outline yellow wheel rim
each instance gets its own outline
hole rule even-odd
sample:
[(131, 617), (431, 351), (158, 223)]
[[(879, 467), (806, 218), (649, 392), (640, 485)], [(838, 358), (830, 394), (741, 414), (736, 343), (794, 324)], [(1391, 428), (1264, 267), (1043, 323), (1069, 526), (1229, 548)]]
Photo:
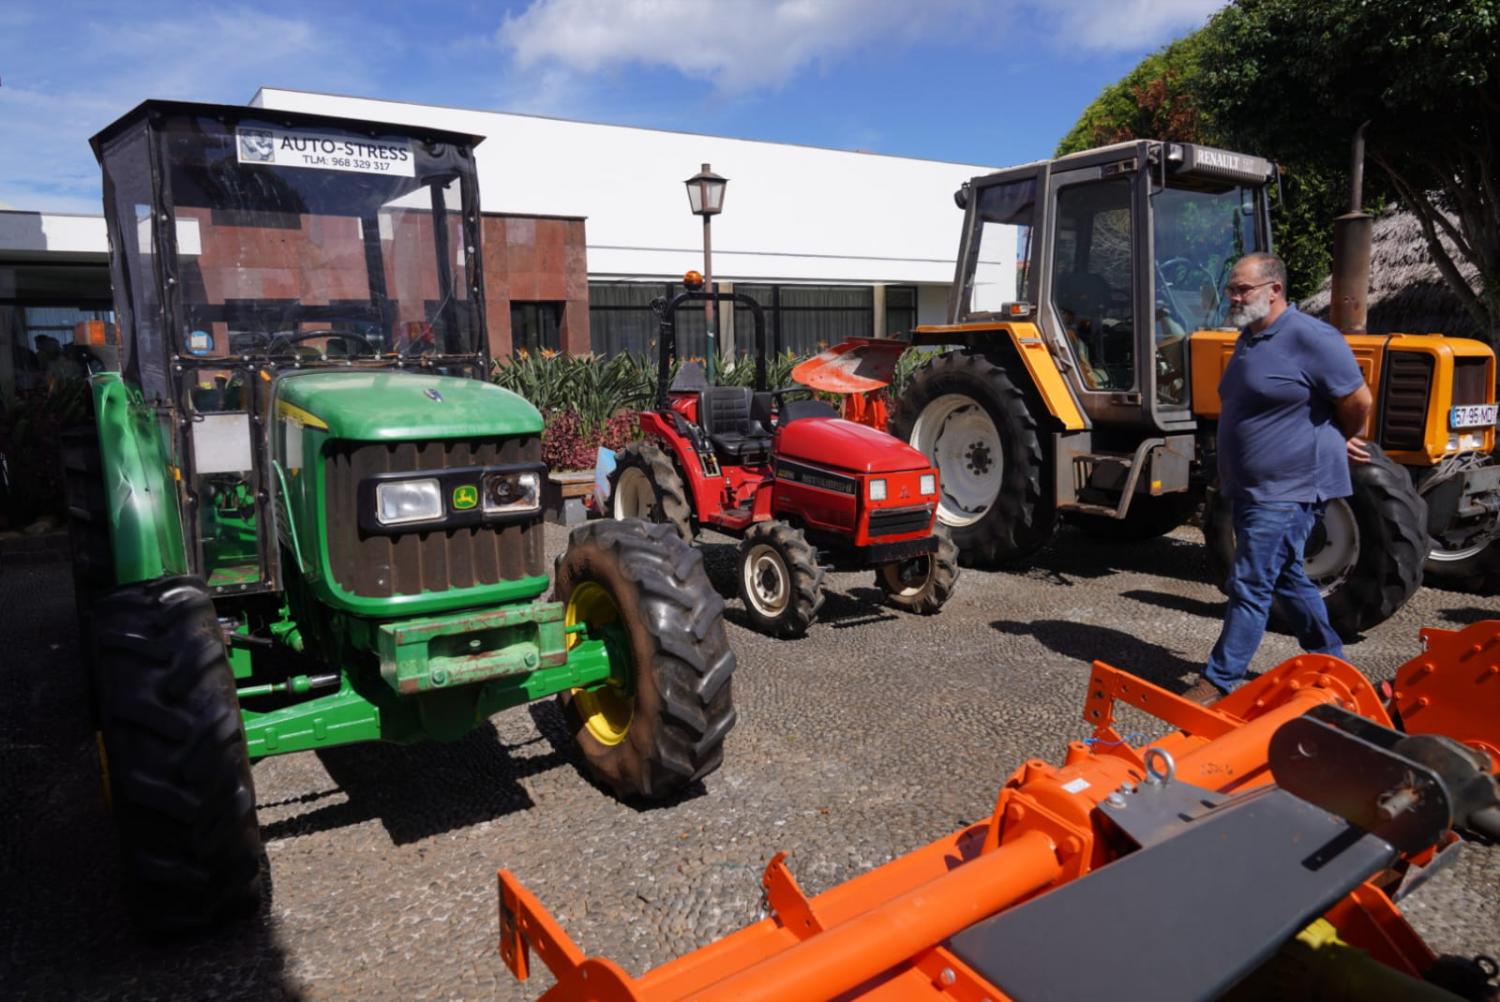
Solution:
[[(604, 685), (594, 690), (576, 688), (571, 691), (573, 705), (589, 733), (602, 744), (610, 746), (620, 744), (627, 735), (633, 715), (635, 700), (612, 679)], [(620, 622), (619, 609), (611, 594), (602, 586), (592, 581), (578, 583), (570, 596), (566, 610), (566, 626), (573, 626), (581, 623), (591, 626)], [(582, 633), (569, 633), (567, 641), (569, 649), (582, 640)]]

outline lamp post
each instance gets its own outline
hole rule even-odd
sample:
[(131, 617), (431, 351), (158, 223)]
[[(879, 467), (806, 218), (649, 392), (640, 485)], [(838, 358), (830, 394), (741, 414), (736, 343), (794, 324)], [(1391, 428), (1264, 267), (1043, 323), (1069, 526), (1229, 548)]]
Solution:
[[(703, 163), (699, 173), (685, 180), (692, 213), (703, 218), (704, 252), (704, 283), (706, 291), (713, 292), (711, 256), (711, 218), (722, 211), (727, 179), (712, 172), (708, 163)], [(715, 299), (705, 299), (705, 308), (707, 369), (710, 382), (714, 381), (717, 365), (717, 335), (714, 318)]]

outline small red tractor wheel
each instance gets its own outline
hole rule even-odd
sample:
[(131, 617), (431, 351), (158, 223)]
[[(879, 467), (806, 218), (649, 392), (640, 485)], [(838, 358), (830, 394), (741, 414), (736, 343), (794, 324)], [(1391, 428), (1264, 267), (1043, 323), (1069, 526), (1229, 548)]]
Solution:
[(825, 572), (818, 562), (816, 552), (798, 529), (780, 520), (756, 523), (747, 531), (738, 548), (739, 593), (753, 626), (760, 631), (779, 637), (799, 637), (815, 621), (824, 599), (823, 584)]
[(894, 607), (921, 615), (932, 615), (939, 611), (953, 591), (959, 574), (957, 549), (945, 527), (937, 527), (938, 549), (936, 553), (889, 563), (877, 567), (876, 582)]
[(615, 470), (610, 474), (611, 516), (616, 519), (640, 518), (646, 521), (673, 526), (680, 538), (689, 543), (693, 541), (691, 511), (682, 479), (667, 454), (655, 444), (643, 441), (631, 443), (617, 453)]

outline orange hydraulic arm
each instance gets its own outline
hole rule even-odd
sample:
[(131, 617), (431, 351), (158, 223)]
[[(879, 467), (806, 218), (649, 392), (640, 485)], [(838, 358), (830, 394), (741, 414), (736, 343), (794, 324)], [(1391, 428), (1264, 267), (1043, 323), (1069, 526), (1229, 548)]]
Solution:
[[(1175, 779), (1223, 795), (1271, 787), (1268, 746), (1278, 728), (1318, 707), (1335, 707), (1386, 729), (1392, 720), (1369, 681), (1344, 661), (1321, 655), (1304, 655), (1284, 663), (1207, 708), (1102, 663), (1093, 666), (1083, 715), (1095, 730), (1092, 742), (1072, 742), (1060, 767), (1031, 759), (1007, 779), (991, 817), (809, 899), (803, 894), (778, 853), (762, 877), (770, 917), (635, 978), (606, 959), (588, 958), (509, 871), (499, 872), (501, 955), (519, 980), (529, 974), (529, 950), (534, 950), (558, 980), (542, 998), (572, 1000), (913, 998), (1004, 999), (1009, 997), (964, 963), (947, 944), (957, 932), (1123, 857), (1135, 849), (1104, 816), (1099, 806), (1142, 783), (1160, 782), (1161, 763), (1175, 763)], [(1500, 622), (1484, 622), (1460, 632), (1423, 631), (1430, 649), (1397, 672), (1397, 700), (1426, 698), (1419, 712), (1452, 728), (1469, 749), (1490, 753), (1488, 772), (1500, 771), (1500, 711)], [(1373, 878), (1340, 900), (1326, 915), (1348, 941), (1400, 975), (1419, 977), (1436, 959)], [(1121, 702), (1153, 715), (1175, 729), (1145, 747), (1132, 747), (1114, 728), (1114, 707)], [(1400, 867), (1419, 866), (1454, 838), (1450, 832), (1440, 844), (1406, 856)]]

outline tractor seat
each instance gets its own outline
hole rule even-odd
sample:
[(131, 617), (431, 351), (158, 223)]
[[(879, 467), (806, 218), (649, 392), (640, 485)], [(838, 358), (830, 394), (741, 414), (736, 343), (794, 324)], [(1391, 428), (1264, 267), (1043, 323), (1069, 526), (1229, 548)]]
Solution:
[(702, 393), (700, 407), (700, 420), (716, 452), (721, 458), (742, 463), (766, 457), (771, 449), (771, 437), (763, 426), (751, 418), (752, 393), (749, 387), (731, 386), (717, 386), (705, 389)]

